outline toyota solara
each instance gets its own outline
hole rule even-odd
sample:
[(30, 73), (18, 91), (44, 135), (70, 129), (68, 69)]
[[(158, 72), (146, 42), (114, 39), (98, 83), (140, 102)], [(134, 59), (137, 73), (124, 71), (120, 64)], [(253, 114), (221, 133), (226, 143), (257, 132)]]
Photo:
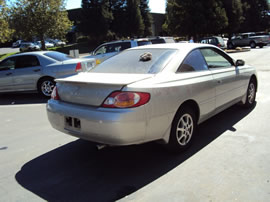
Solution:
[(62, 79), (57, 79), (57, 84), (47, 105), (47, 114), (52, 127), (67, 134), (98, 143), (108, 145), (123, 145), (138, 144), (158, 140), (164, 144), (173, 151), (180, 151), (186, 149), (192, 142), (197, 125), (225, 109), (237, 103), (245, 107), (254, 107), (258, 81), (255, 68), (245, 65), (243, 60), (234, 60), (220, 49), (212, 45), (198, 44), (180, 44), (149, 45), (126, 50), (93, 68), (88, 72)]

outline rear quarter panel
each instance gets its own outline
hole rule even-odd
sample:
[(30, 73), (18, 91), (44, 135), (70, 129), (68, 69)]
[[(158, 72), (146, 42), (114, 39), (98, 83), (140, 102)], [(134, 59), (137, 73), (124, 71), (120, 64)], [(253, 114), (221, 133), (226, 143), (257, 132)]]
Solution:
[(202, 72), (184, 73), (177, 74), (173, 73), (155, 77), (155, 78), (132, 84), (123, 89), (129, 91), (149, 92), (151, 96), (150, 102), (146, 104), (145, 108), (147, 117), (146, 123), (147, 127), (147, 140), (152, 140), (164, 138), (170, 130), (173, 119), (180, 106), (186, 101), (191, 100), (195, 101), (199, 107), (199, 111), (200, 116), (198, 122), (200, 122), (205, 119), (211, 116), (212, 113), (214, 113), (215, 105), (215, 85), (210, 71), (206, 71)]

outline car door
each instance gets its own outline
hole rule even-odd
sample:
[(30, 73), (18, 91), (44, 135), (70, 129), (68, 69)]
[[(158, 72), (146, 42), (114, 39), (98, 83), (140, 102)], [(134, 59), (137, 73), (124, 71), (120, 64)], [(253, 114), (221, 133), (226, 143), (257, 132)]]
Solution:
[(42, 69), (39, 61), (37, 56), (33, 55), (25, 55), (21, 56), (18, 56), (16, 62), (13, 78), (14, 89), (17, 90), (35, 90), (36, 88), (37, 82), (39, 78), (40, 78), (42, 73)]
[(216, 89), (216, 109), (221, 108), (225, 105), (229, 103), (237, 98), (241, 95), (240, 91), (241, 87), (241, 81), (239, 71), (239, 69), (234, 66), (233, 60), (221, 51), (217, 49), (213, 48), (203, 48), (202, 47), (201, 52), (204, 57), (209, 69), (212, 73), (213, 77), (215, 81)]
[(16, 58), (17, 57), (11, 57), (6, 59), (1, 62), (0, 63), (0, 91), (2, 92), (9, 91), (13, 91), (13, 75), (15, 66)]
[[(182, 79), (184, 75), (187, 76), (189, 81), (185, 81), (190, 87), (189, 93), (193, 93), (193, 99), (195, 99), (199, 105), (200, 111), (201, 121), (206, 119), (214, 113), (216, 105), (216, 99), (215, 82), (213, 78), (212, 73), (208, 68), (207, 64), (199, 49), (195, 49), (187, 55), (181, 64), (177, 71), (177, 75)], [(179, 90), (183, 90), (182, 86)]]

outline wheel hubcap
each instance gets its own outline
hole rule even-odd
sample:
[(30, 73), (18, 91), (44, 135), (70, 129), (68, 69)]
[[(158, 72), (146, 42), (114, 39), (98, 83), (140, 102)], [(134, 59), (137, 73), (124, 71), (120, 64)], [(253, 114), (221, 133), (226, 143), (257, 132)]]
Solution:
[(55, 84), (51, 81), (44, 81), (41, 86), (42, 93), (46, 96), (50, 96), (52, 92), (54, 87), (55, 87)]
[(188, 144), (188, 143), (191, 139), (193, 132), (194, 126), (192, 117), (188, 114), (184, 114), (180, 119), (177, 125), (176, 133), (176, 137), (178, 142), (181, 146), (184, 146)]
[(255, 95), (255, 85), (252, 83), (250, 83), (248, 91), (248, 101), (251, 105), (253, 103)]

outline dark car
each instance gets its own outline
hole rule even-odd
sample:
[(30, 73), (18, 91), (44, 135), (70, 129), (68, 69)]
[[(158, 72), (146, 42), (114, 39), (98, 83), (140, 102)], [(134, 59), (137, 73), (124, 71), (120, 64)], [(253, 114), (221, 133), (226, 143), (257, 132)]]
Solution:
[(226, 47), (226, 46), (222, 37), (217, 36), (214, 36), (210, 37), (205, 37), (199, 40), (199, 43), (210, 44), (214, 45), (220, 48), (225, 49)]

